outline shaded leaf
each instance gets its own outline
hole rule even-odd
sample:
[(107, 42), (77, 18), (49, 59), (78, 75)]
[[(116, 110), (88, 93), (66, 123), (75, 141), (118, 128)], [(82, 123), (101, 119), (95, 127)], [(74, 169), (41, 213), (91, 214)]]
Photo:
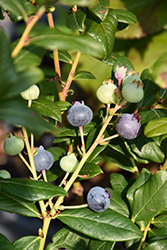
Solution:
[(147, 245), (144, 249), (147, 250), (165, 250), (163, 249), (167, 248), (167, 240), (158, 240), (160, 241), (156, 240), (158, 241), (152, 242), (152, 243)]
[(130, 24), (135, 24), (137, 23), (137, 19), (135, 15), (131, 12), (127, 10), (119, 9), (115, 9), (114, 11), (116, 12), (118, 19), (119, 22)]
[(83, 209), (79, 209), (81, 210), (76, 209), (68, 211), (63, 212), (57, 216), (57, 218), (70, 227), (90, 237), (104, 241), (121, 241), (138, 238), (142, 237), (142, 233), (135, 224), (132, 223), (130, 219), (120, 214), (119, 214), (112, 210), (108, 209), (102, 213), (97, 213), (92, 211), (87, 208)]
[(127, 67), (127, 72), (132, 71), (134, 71), (134, 67), (127, 57), (123, 56), (122, 56), (118, 57), (118, 58), (115, 62), (113, 66), (113, 69), (112, 70), (114, 74), (116, 72), (116, 68), (117, 66), (122, 67), (123, 65), (126, 69)]
[(151, 109), (147, 110), (144, 110), (139, 113), (141, 118), (141, 124), (143, 124), (147, 123), (152, 120), (155, 120), (160, 118), (165, 117), (167, 116), (167, 110), (165, 109)]
[(46, 248), (46, 250), (53, 250), (58, 249), (61, 247), (67, 248), (69, 250), (83, 250), (87, 249), (87, 245), (89, 241), (89, 239), (83, 235), (79, 234), (78, 234), (74, 231), (70, 229), (70, 230), (66, 227), (57, 232), (52, 238), (52, 240), (53, 242), (48, 244), (48, 245)]
[(73, 78), (75, 80), (90, 79), (96, 79), (94, 75), (91, 73), (87, 71), (80, 71), (76, 73)]
[(14, 241), (12, 244), (13, 248), (13, 250), (32, 250), (39, 249), (40, 241), (40, 237), (32, 236), (26, 236), (24, 237), (23, 237)]
[(12, 179), (0, 179), (0, 188), (1, 192), (6, 193), (15, 197), (18, 197), (28, 201), (35, 201), (47, 199), (52, 197), (60, 195), (64, 196), (67, 195), (66, 191), (62, 188), (43, 181), (30, 180), (28, 179), (10, 178)]
[(96, 250), (94, 249), (101, 250), (113, 250), (115, 245), (115, 242), (110, 242), (95, 240), (91, 239), (88, 247), (87, 250)]
[(104, 53), (102, 47), (102, 45), (96, 40), (91, 37), (87, 36), (80, 36), (63, 33), (55, 29), (49, 28), (47, 28), (41, 33), (30, 39), (28, 43), (30, 44), (34, 44), (38, 46), (44, 47), (45, 49), (54, 50), (66, 50), (64, 51), (71, 50), (78, 50), (82, 52), (82, 53), (89, 54), (93, 56), (98, 58), (102, 58), (104, 57)]
[(152, 224), (159, 228), (161, 228), (165, 229), (163, 228), (167, 229), (167, 214), (163, 214), (155, 218), (152, 222)]
[(73, 11), (71, 10), (68, 14), (66, 22), (68, 28), (79, 31), (84, 31), (84, 22), (86, 18), (86, 14), (80, 9), (79, 9), (75, 11)]
[(14, 250), (11, 243), (10, 242), (3, 234), (0, 234), (0, 245), (3, 250)]
[(120, 194), (122, 193), (128, 184), (128, 183), (123, 175), (116, 173), (112, 173), (110, 176), (110, 182), (113, 189), (115, 191)]
[(88, 175), (88, 177), (84, 178), (81, 177), (81, 179), (86, 180), (84, 179), (89, 179), (99, 174), (103, 173), (102, 169), (97, 165), (91, 162), (92, 163), (86, 162), (83, 166), (80, 172), (79, 171), (79, 175)]
[(129, 217), (129, 212), (128, 208), (126, 204), (121, 197), (121, 195), (115, 191), (113, 190), (110, 191), (110, 192), (112, 195), (110, 199), (111, 200), (109, 208), (110, 209), (117, 212), (118, 213), (126, 217)]
[(38, 99), (33, 101), (32, 103), (32, 107), (34, 107), (41, 115), (49, 117), (59, 121), (60, 123), (62, 119), (60, 108), (59, 110), (59, 108), (56, 104), (56, 103), (49, 100), (45, 98), (40, 98)]
[[(77, 0), (77, 5), (80, 6), (90, 6), (95, 4), (96, 2), (96, 0)], [(75, 5), (76, 3), (76, 1), (74, 0), (60, 0), (61, 3), (68, 5)]]
[(19, 199), (6, 193), (5, 194), (1, 192), (0, 193), (0, 209), (11, 213), (15, 213), (26, 216), (31, 217), (40, 217), (40, 214), (37, 208), (33, 202), (32, 203), (28, 202), (25, 202), (25, 200)]
[(59, 107), (61, 111), (67, 110), (72, 106), (71, 103), (70, 103), (66, 101), (56, 101), (55, 104)]
[(167, 172), (165, 171), (159, 171), (153, 175), (146, 183), (136, 190), (136, 191), (134, 195), (133, 207), (132, 216), (133, 221), (148, 220), (154, 217), (167, 207), (166, 189), (167, 187)]
[(108, 13), (109, 7), (109, 0), (97, 0), (96, 3), (96, 5), (90, 7), (90, 10), (96, 15), (97, 15), (103, 22), (106, 17)]

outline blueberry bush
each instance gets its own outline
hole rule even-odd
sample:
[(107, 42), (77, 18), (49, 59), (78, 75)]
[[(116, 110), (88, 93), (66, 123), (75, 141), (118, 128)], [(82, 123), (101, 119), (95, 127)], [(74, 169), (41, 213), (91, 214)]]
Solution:
[[(8, 212), (37, 218), (43, 222), (42, 228), (37, 229), (37, 235), (28, 235), (12, 242), (0, 233), (0, 248), (10, 250), (36, 249), (57, 250), (86, 250), (137, 249), (154, 250), (167, 248), (167, 194), (167, 159), (167, 108), (166, 102), (167, 96), (167, 77), (166, 16), (166, 1), (140, 1), (124, 0), (120, 1), (94, 0), (0, 0), (0, 18), (2, 24), (8, 15), (19, 35), (10, 40), (2, 27), (0, 31), (0, 119), (21, 130), (21, 135), (11, 133), (4, 138), (4, 150), (11, 156), (18, 155), (28, 169), (30, 178), (14, 178), (4, 169), (0, 171), (0, 209)], [(82, 201), (74, 205), (67, 205), (63, 202), (76, 182), (86, 182), (104, 172), (101, 167), (104, 160), (117, 165), (123, 172), (110, 173), (110, 185), (101, 187), (97, 183), (89, 192), (85, 192)], [(64, 227), (54, 234), (51, 242), (47, 246), (46, 242), (48, 231), (53, 220), (64, 222)], [(96, 104), (94, 108), (89, 107), (87, 100), (80, 99), (77, 86), (78, 82), (84, 89), (90, 89), (93, 96), (89, 96)], [(50, 134), (54, 136), (53, 146), (45, 149), (43, 145), (37, 147), (36, 142), (45, 134)], [(158, 163), (159, 169), (154, 173), (146, 167), (150, 163)], [(44, 63), (46, 58), (52, 62), (52, 66), (47, 67)], [(123, 173), (128, 173), (131, 178), (127, 178)], [(85, 70), (84, 64), (88, 66), (89, 70)], [(158, 41), (159, 46), (154, 45)]]

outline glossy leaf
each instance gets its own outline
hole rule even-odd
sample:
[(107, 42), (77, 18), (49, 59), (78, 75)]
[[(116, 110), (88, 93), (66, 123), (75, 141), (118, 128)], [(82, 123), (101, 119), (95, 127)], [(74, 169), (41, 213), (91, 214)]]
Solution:
[(97, 0), (96, 3), (96, 5), (90, 7), (90, 10), (96, 15), (97, 15), (103, 22), (106, 17), (108, 13), (109, 7), (109, 0)]
[(167, 117), (162, 117), (164, 118), (160, 118), (156, 120), (151, 120), (146, 126), (144, 130), (144, 134), (148, 137), (152, 137), (161, 135), (166, 134), (167, 128)]
[[(78, 0), (77, 3), (78, 6), (90, 6), (95, 4), (96, 2), (96, 0)], [(68, 5), (72, 5), (72, 6), (76, 4), (76, 1), (74, 0), (60, 0), (61, 3)]]
[(121, 194), (125, 189), (128, 184), (128, 183), (123, 175), (116, 173), (112, 173), (110, 176), (110, 182), (113, 189), (115, 191), (119, 194)]
[(32, 236), (26, 236), (24, 237), (23, 237), (14, 241), (12, 244), (13, 248), (13, 250), (30, 250), (39, 249), (40, 239), (40, 237)]
[(109, 208), (110, 209), (117, 212), (118, 213), (126, 217), (129, 217), (129, 212), (128, 208), (126, 204), (121, 197), (122, 196), (118, 193), (116, 192), (118, 191), (111, 190), (110, 192), (112, 195), (110, 199), (111, 200)]
[(28, 19), (28, 14), (34, 13), (36, 9), (35, 6), (25, 0), (4, 0), (6, 1), (0, 0), (0, 7), (1, 7), (7, 11), (11, 12), (12, 14), (16, 15), (17, 19), (19, 20), (24, 19), (24, 21), (27, 21)]
[(67, 17), (66, 23), (68, 28), (79, 31), (84, 31), (84, 22), (86, 18), (86, 14), (80, 9), (79, 9), (75, 11), (70, 11)]
[(167, 240), (161, 240), (153, 242), (152, 243), (148, 245), (143, 249), (148, 250), (165, 250), (163, 249), (167, 248)]
[(97, 213), (92, 211), (87, 208), (83, 209), (76, 209), (68, 211), (66, 211), (58, 215), (57, 218), (67, 225), (71, 228), (84, 234), (90, 237), (104, 241), (121, 241), (138, 238), (142, 237), (142, 233), (135, 224), (132, 223), (130, 219), (112, 210), (108, 209), (102, 213)]
[(132, 140), (129, 141), (129, 144), (135, 154), (140, 157), (144, 159), (146, 159), (154, 162), (161, 163), (163, 162), (165, 156), (164, 154), (159, 147), (156, 142), (152, 141), (154, 140), (150, 138), (150, 139), (146, 137), (142, 134), (140, 134), (136, 139)]
[(148, 220), (154, 217), (167, 207), (166, 191), (167, 185), (167, 172), (165, 171), (160, 171), (156, 173), (155, 173), (146, 183), (136, 190), (135, 194), (134, 195), (133, 207), (132, 216), (133, 221)]
[(159, 216), (158, 216), (153, 220), (152, 224), (158, 228), (163, 228), (167, 229), (167, 214), (163, 214)]
[(79, 234), (72, 230), (67, 229), (69, 228), (64, 227), (64, 228), (58, 231), (52, 238), (52, 240), (53, 242), (48, 244), (48, 245), (46, 248), (46, 250), (53, 250), (58, 249), (61, 247), (67, 248), (69, 250), (83, 250), (87, 249), (87, 244), (88, 246), (89, 239), (83, 235)]
[(0, 103), (0, 119), (2, 119), (6, 121), (10, 124), (17, 125), (22, 125), (38, 137), (42, 135), (42, 133), (46, 132), (55, 131), (55, 128), (51, 125), (45, 121), (36, 113), (34, 109), (30, 108), (28, 108), (23, 99), (19, 98), (20, 99), (14, 99), (4, 101)]
[(130, 71), (134, 71), (134, 67), (130, 61), (129, 61), (127, 57), (123, 56), (120, 56), (116, 61), (113, 66), (112, 72), (113, 70), (114, 74), (116, 72), (116, 68), (117, 66), (122, 67), (123, 65), (126, 69), (127, 67), (127, 73)]
[(32, 44), (43, 47), (43, 48), (51, 50), (57, 50), (55, 49), (62, 50), (66, 50), (64, 51), (71, 50), (77, 50), (83, 53), (91, 55), (98, 58), (102, 58), (104, 57), (104, 53), (102, 47), (102, 45), (96, 40), (91, 37), (74, 35), (63, 33), (55, 29), (47, 28), (49, 29), (46, 29), (41, 33), (34, 37), (29, 40), (29, 44)]
[(13, 196), (6, 193), (4, 193), (0, 192), (0, 209), (11, 213), (15, 213), (26, 216), (31, 217), (40, 217), (40, 214), (37, 208), (33, 202), (25, 202), (25, 200), (19, 199)]
[[(99, 174), (103, 173), (102, 169), (97, 165), (93, 163), (86, 162), (79, 173), (79, 174), (81, 177), (81, 179), (86, 180), (84, 179), (89, 179)], [(82, 178), (82, 176), (84, 176), (85, 174), (85, 177)]]
[(59, 108), (62, 112), (63, 111), (67, 110), (72, 106), (71, 103), (70, 103), (66, 101), (56, 101), (55, 103)]
[(94, 21), (96, 20), (89, 19), (87, 18), (85, 23), (87, 27), (87, 31), (86, 29), (87, 34), (88, 34), (93, 37), (101, 43), (103, 47), (105, 53), (104, 60), (106, 60), (111, 57), (113, 47), (114, 43), (115, 32), (116, 32), (118, 22), (116, 13), (112, 10), (110, 9), (104, 21), (98, 22)]
[(22, 70), (30, 66), (30, 67), (37, 66), (41, 63), (45, 50), (43, 48), (35, 46), (30, 46), (23, 48), (19, 53), (14, 59), (14, 64), (17, 70)]
[(0, 188), (1, 192), (6, 193), (15, 197), (16, 197), (29, 201), (36, 201), (50, 198), (56, 196), (60, 195), (64, 196), (67, 195), (63, 188), (59, 187), (43, 181), (30, 180), (28, 179), (10, 178), (12, 179), (0, 179)]
[(130, 24), (135, 24), (137, 23), (137, 19), (135, 15), (131, 12), (127, 10), (119, 9), (115, 9), (114, 11), (116, 12), (118, 19), (119, 22)]
[(143, 168), (141, 173), (140, 175), (128, 190), (127, 193), (127, 198), (131, 207), (132, 208), (134, 197), (135, 191), (140, 187), (146, 183), (151, 177), (152, 176), (149, 170), (148, 170), (144, 168)]
[(90, 156), (89, 156), (87, 161), (90, 162), (91, 162), (103, 151), (104, 151), (107, 146), (108, 145), (103, 145), (105, 146), (97, 146), (94, 150)]
[(11, 243), (10, 242), (3, 234), (0, 234), (0, 245), (2, 249), (7, 250), (14, 250)]
[(95, 240), (91, 239), (88, 247), (87, 250), (96, 250), (94, 249), (101, 250), (113, 250), (115, 245), (115, 242), (110, 242)]
[(45, 98), (40, 98), (38, 99), (33, 101), (32, 106), (33, 107), (42, 115), (48, 117), (52, 118), (60, 122), (61, 122), (62, 118), (60, 109), (59, 108), (56, 104), (56, 103), (53, 102)]
[(96, 79), (94, 75), (91, 73), (87, 71), (80, 71), (76, 73), (73, 78), (75, 80), (90, 79)]

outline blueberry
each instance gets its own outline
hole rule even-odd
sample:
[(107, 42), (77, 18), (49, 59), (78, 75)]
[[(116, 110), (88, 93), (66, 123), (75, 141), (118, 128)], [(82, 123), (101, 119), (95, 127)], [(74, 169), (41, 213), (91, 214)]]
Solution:
[(85, 125), (89, 124), (93, 117), (93, 113), (91, 109), (87, 106), (83, 104), (85, 103), (82, 101), (81, 103), (77, 101), (76, 101), (72, 107), (67, 111), (67, 119), (70, 124), (76, 127), (84, 126)]
[(93, 211), (98, 212), (104, 212), (109, 207), (110, 203), (110, 199), (111, 195), (109, 190), (107, 189), (102, 188), (102, 187), (97, 186), (92, 188), (91, 188), (88, 193), (87, 197), (87, 201), (89, 206)]
[(135, 139), (139, 134), (141, 129), (140, 116), (135, 114), (123, 113), (125, 114), (120, 115), (117, 120), (116, 123), (116, 129), (121, 136), (126, 139)]
[(34, 156), (34, 160), (35, 166), (37, 171), (39, 172), (43, 170), (47, 170), (50, 169), (54, 162), (54, 158), (52, 154), (49, 151), (45, 150), (43, 146), (39, 146), (41, 147), (36, 147), (36, 149), (38, 153)]

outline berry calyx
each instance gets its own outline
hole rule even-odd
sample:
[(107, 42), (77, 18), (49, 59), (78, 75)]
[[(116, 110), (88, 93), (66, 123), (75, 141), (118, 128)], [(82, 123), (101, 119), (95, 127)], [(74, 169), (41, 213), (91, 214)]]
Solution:
[(19, 154), (22, 151), (24, 147), (24, 143), (23, 139), (22, 139), (19, 137), (15, 135), (14, 137), (10, 132), (9, 135), (5, 137), (4, 148), (5, 152), (9, 155), (13, 155), (12, 156)]
[(116, 93), (117, 86), (115, 85), (114, 84), (112, 80), (110, 78), (108, 81), (104, 81), (102, 86), (100, 86), (97, 90), (96, 95), (100, 102), (107, 104), (114, 103), (116, 103), (117, 100)]
[(79, 162), (76, 157), (74, 153), (73, 152), (72, 154), (62, 157), (60, 161), (60, 166), (63, 171), (70, 173), (74, 172), (77, 167), (79, 163)]
[(140, 116), (136, 114), (123, 113), (125, 114), (120, 115), (117, 120), (116, 123), (116, 129), (121, 136), (126, 139), (135, 139), (139, 134), (141, 129)]
[(33, 85), (24, 91), (20, 93), (23, 99), (28, 100), (34, 100), (38, 98), (40, 91), (37, 85)]
[(41, 172), (39, 171), (46, 170), (47, 170), (51, 168), (54, 162), (54, 158), (53, 156), (49, 151), (45, 150), (43, 146), (41, 145), (40, 147), (36, 147), (37, 153), (38, 154), (34, 155), (34, 160), (36, 171)]
[(98, 212), (104, 212), (109, 207), (110, 203), (110, 199), (111, 195), (108, 189), (105, 189), (101, 187), (97, 186), (92, 188), (91, 188), (88, 193), (87, 197), (87, 201), (89, 206), (93, 211)]
[(83, 104), (85, 103), (82, 101), (83, 102), (76, 101), (72, 107), (67, 111), (67, 119), (70, 124), (76, 127), (80, 127), (89, 124), (93, 117), (93, 113), (91, 109), (87, 106)]
[(0, 170), (0, 177), (6, 179), (11, 178), (11, 174), (6, 170)]

